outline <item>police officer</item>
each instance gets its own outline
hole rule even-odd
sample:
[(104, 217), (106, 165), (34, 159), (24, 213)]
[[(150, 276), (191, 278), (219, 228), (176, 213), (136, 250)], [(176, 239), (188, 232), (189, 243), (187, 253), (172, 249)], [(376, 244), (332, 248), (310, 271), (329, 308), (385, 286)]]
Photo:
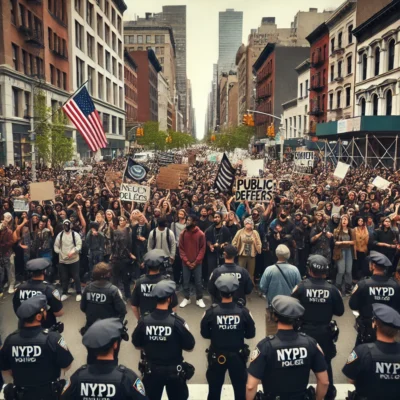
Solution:
[(41, 327), (42, 320), (46, 318), (47, 301), (45, 295), (39, 294), (23, 302), (17, 311), (17, 316), (23, 321), (23, 327), (8, 336), (0, 353), (1, 368), (5, 376), (13, 376), (14, 386), (7, 386), (5, 400), (54, 400), (59, 398), (63, 384), (59, 379), (62, 370), (66, 371), (70, 368), (73, 358), (63, 337), (57, 332), (45, 330)]
[(298, 300), (288, 296), (276, 295), (271, 303), (274, 318), (277, 322), (278, 328), (277, 334), (269, 336), (261, 341), (252, 352), (250, 365), (248, 369), (248, 377), (246, 393), (246, 400), (254, 399), (259, 382), (262, 382), (264, 393), (268, 393), (269, 397), (263, 397), (270, 399), (291, 399), (301, 400), (309, 398), (314, 399), (310, 395), (313, 390), (307, 388), (310, 370), (316, 375), (317, 383), (315, 400), (323, 400), (329, 385), (326, 363), (321, 349), (315, 340), (304, 333), (294, 332), (293, 323), (304, 314), (304, 308)]
[(392, 400), (399, 399), (400, 387), (400, 371), (399, 367), (400, 351), (400, 343), (396, 342), (395, 338), (400, 328), (400, 316), (398, 312), (392, 308), (384, 304), (375, 303), (372, 305), (373, 311), (373, 327), (376, 331), (377, 340), (373, 343), (361, 344), (354, 349), (348, 358), (347, 362), (342, 371), (349, 379), (350, 383), (354, 384), (356, 389), (348, 398), (352, 400), (381, 400), (379, 399)]
[(44, 280), (45, 278), (44, 273), (47, 268), (51, 267), (51, 261), (45, 258), (38, 258), (27, 261), (26, 270), (32, 273), (32, 278), (18, 286), (14, 293), (13, 300), (13, 307), (16, 314), (22, 302), (38, 294), (42, 294), (46, 295), (48, 308), (47, 313), (46, 312), (47, 317), (41, 321), (43, 328), (50, 328), (57, 323), (57, 317), (61, 317), (64, 313), (60, 294), (58, 290)]
[(146, 400), (147, 398), (143, 384), (134, 371), (122, 365), (117, 366), (116, 359), (120, 346), (121, 340), (129, 340), (128, 336), (121, 321), (117, 318), (110, 318), (101, 320), (92, 324), (83, 337), (82, 342), (91, 354), (95, 354), (96, 359), (94, 363), (89, 365), (85, 365), (80, 368), (72, 375), (70, 380), (65, 386), (62, 396), (62, 400), (84, 400), (88, 399), (127, 400)]
[(244, 399), (245, 396), (247, 376), (246, 365), (249, 354), (248, 346), (244, 344), (244, 339), (250, 339), (255, 337), (255, 323), (248, 309), (233, 302), (233, 296), (239, 287), (239, 282), (236, 276), (229, 274), (224, 274), (214, 282), (219, 291), (222, 298), (221, 305), (213, 304), (209, 310), (205, 313), (201, 322), (201, 335), (207, 339), (211, 339), (211, 344), (208, 350), (208, 367), (206, 375), (209, 386), (208, 400), (219, 400), (221, 396), (221, 391), (227, 369), (228, 369), (235, 395), (235, 399)]
[(304, 314), (301, 319), (301, 326), (300, 331), (305, 333), (316, 340), (323, 350), (327, 364), (327, 370), (330, 384), (328, 390), (325, 400), (333, 400), (336, 396), (336, 389), (333, 383), (333, 377), (331, 361), (336, 355), (336, 349), (335, 342), (338, 336), (338, 329), (335, 321), (332, 320), (333, 315), (340, 316), (344, 315), (344, 306), (341, 294), (337, 288), (326, 280), (329, 270), (329, 264), (327, 259), (320, 255), (312, 255), (308, 258), (307, 265), (309, 277), (298, 284), (293, 290), (292, 297), (297, 298), (305, 310)]
[(94, 281), (89, 283), (84, 290), (80, 305), (81, 310), (86, 314), (86, 325), (80, 333), (84, 333), (96, 320), (115, 317), (120, 318), (121, 322), (122, 322), (127, 312), (125, 304), (120, 290), (110, 282), (111, 270), (110, 265), (104, 262), (100, 262), (93, 267), (92, 276)]
[(372, 272), (372, 276), (363, 278), (355, 286), (349, 301), (349, 305), (351, 309), (359, 312), (359, 316), (357, 319), (357, 328), (358, 332), (356, 345), (363, 343), (371, 342), (375, 341), (375, 332), (372, 328), (372, 303), (379, 303), (385, 304), (393, 308), (397, 311), (400, 311), (400, 287), (394, 278), (386, 276), (385, 271), (392, 266), (390, 260), (383, 254), (375, 251), (371, 251), (368, 257), (370, 271)]
[[(155, 285), (162, 280), (170, 279), (168, 275), (162, 275), (160, 272), (161, 267), (163, 267), (165, 258), (165, 254), (163, 250), (155, 249), (146, 253), (143, 259), (145, 267), (148, 269), (148, 274), (141, 276), (136, 282), (132, 294), (131, 302), (134, 315), (138, 319), (145, 314), (154, 311), (158, 302), (155, 297), (151, 295), (152, 290)], [(169, 310), (173, 311), (179, 303), (175, 292), (172, 297), (172, 299)]]
[(132, 336), (132, 342), (135, 347), (144, 350), (146, 357), (146, 362), (143, 368), (143, 380), (149, 400), (160, 400), (165, 386), (170, 399), (179, 400), (187, 400), (189, 395), (186, 381), (194, 375), (194, 367), (183, 361), (182, 350), (191, 351), (195, 345), (195, 340), (185, 321), (174, 313), (170, 313), (169, 309), (176, 286), (175, 282), (168, 280), (162, 280), (153, 287), (152, 294), (157, 300), (156, 309), (151, 313), (141, 318)]
[(214, 270), (211, 275), (208, 284), (208, 290), (214, 301), (216, 303), (221, 301), (221, 296), (215, 284), (216, 280), (221, 276), (228, 274), (236, 276), (239, 281), (239, 287), (233, 295), (233, 300), (236, 302), (241, 301), (245, 306), (246, 302), (246, 295), (248, 295), (252, 292), (254, 285), (247, 270), (237, 265), (234, 261), (237, 254), (237, 250), (235, 246), (229, 244), (224, 246), (223, 252), (224, 260), (224, 264)]

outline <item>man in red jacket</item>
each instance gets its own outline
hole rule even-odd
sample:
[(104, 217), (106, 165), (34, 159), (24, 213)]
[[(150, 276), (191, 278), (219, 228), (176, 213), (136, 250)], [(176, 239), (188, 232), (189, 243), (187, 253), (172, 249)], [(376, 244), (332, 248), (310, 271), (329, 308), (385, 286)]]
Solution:
[(179, 251), (183, 266), (183, 286), (185, 298), (180, 304), (181, 309), (191, 303), (190, 296), (190, 281), (191, 275), (193, 272), (196, 291), (196, 303), (200, 308), (205, 308), (205, 304), (202, 298), (203, 297), (202, 288), (202, 262), (205, 254), (206, 246), (205, 234), (197, 227), (198, 219), (197, 215), (190, 215), (187, 220), (187, 227), (181, 232), (179, 242)]

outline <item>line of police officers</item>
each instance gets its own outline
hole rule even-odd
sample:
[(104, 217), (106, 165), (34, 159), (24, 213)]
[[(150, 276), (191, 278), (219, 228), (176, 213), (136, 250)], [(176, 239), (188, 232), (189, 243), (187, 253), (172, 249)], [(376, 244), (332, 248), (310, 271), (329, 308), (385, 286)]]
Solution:
[[(81, 308), (87, 314), (87, 323), (83, 330), (83, 343), (88, 351), (88, 363), (80, 368), (66, 382), (61, 375), (70, 368), (73, 358), (62, 336), (50, 326), (49, 319), (53, 325), (62, 311), (59, 293), (44, 281), (43, 271), (48, 265), (44, 259), (31, 260), (26, 268), (34, 273), (32, 279), (17, 289), (13, 303), (20, 322), (18, 330), (8, 336), (0, 353), (0, 364), (4, 376), (14, 382), (5, 387), (6, 400), (101, 399), (141, 399), (160, 400), (165, 386), (169, 399), (184, 400), (189, 398), (187, 382), (194, 374), (194, 367), (183, 360), (183, 351), (193, 351), (195, 341), (186, 322), (172, 311), (177, 304), (175, 283), (158, 272), (164, 261), (163, 253), (153, 249), (145, 255), (144, 262), (150, 273), (137, 280), (132, 296), (132, 308), (139, 321), (132, 335), (132, 344), (142, 351), (141, 371), (144, 382), (130, 369), (117, 363), (121, 340), (128, 340), (126, 329), (122, 322), (125, 314), (121, 294), (117, 288), (109, 283), (109, 271), (105, 264), (95, 268), (94, 281), (85, 288)], [(276, 296), (271, 304), (278, 327), (277, 334), (263, 339), (251, 353), (250, 366), (246, 372), (246, 367), (249, 351), (243, 340), (255, 337), (255, 322), (245, 305), (245, 295), (251, 292), (245, 269), (234, 264), (235, 249), (227, 246), (225, 253), (227, 263), (215, 270), (210, 280), (210, 291), (216, 301), (204, 315), (201, 321), (201, 335), (211, 341), (207, 354), (208, 361), (207, 378), (209, 385), (208, 400), (219, 399), (226, 371), (230, 374), (235, 396), (238, 400), (269, 399), (281, 400), (334, 399), (337, 392), (333, 384), (331, 362), (336, 353), (335, 342), (338, 336), (338, 329), (331, 317), (344, 314), (343, 300), (337, 289), (327, 281), (328, 261), (322, 256), (310, 256), (308, 263), (308, 277), (295, 288), (292, 296)], [(358, 326), (369, 326), (369, 335), (360, 329), (356, 346), (343, 369), (344, 374), (355, 384), (356, 392), (349, 394), (349, 399), (368, 400), (392, 400), (400, 398), (400, 345), (394, 341), (400, 325), (399, 304), (400, 288), (394, 280), (385, 276), (385, 270), (390, 264), (388, 259), (380, 253), (372, 252), (369, 259), (372, 277), (361, 280), (355, 288), (349, 306), (360, 313)], [(315, 373), (317, 381), (316, 389), (307, 386), (311, 369)], [(264, 393), (255, 393), (261, 381)]]

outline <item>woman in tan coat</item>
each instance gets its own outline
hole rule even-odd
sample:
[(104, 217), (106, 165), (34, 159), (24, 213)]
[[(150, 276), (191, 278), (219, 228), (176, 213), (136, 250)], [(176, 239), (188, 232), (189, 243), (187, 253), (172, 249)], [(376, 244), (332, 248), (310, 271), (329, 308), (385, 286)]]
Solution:
[(232, 242), (233, 245), (238, 249), (239, 261), (240, 266), (247, 269), (254, 284), (254, 276), (256, 255), (261, 253), (261, 240), (258, 232), (254, 228), (254, 224), (251, 218), (247, 218), (244, 222), (244, 228), (239, 230), (236, 234)]

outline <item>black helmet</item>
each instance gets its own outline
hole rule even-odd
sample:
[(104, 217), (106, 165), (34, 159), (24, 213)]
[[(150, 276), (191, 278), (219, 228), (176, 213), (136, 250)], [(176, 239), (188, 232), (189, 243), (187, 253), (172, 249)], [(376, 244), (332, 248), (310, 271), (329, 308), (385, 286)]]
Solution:
[(320, 255), (310, 255), (307, 261), (307, 268), (311, 270), (313, 272), (317, 274), (322, 275), (329, 273), (329, 265), (328, 260), (324, 257)]

